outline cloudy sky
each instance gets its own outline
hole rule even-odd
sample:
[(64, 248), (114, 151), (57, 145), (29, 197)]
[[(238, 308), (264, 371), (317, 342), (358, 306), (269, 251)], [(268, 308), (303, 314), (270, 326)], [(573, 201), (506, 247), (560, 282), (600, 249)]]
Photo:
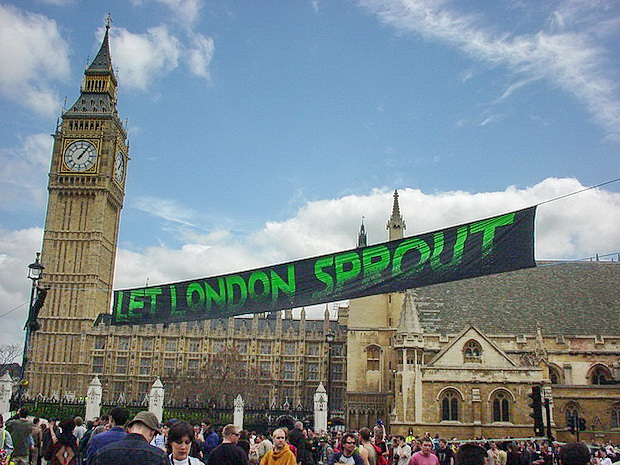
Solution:
[[(111, 45), (113, 62), (119, 78), (119, 113), (128, 123), (131, 148), (124, 210), (122, 215), (115, 288), (159, 283), (245, 269), (352, 247), (363, 215), (371, 243), (386, 241), (385, 223), (391, 208), (393, 190), (398, 188), (409, 235), (532, 205), (620, 177), (620, 2), (609, 0), (522, 1), (378, 0), (217, 1), (199, 0), (16, 0), (0, 2), (0, 207), (0, 317), (4, 326), (0, 343), (20, 342), (28, 297), (27, 265), (40, 250), (53, 131), (60, 113), (77, 99), (84, 69), (100, 47), (105, 15), (112, 13)], [(620, 181), (539, 207), (536, 226), (536, 257), (575, 260), (620, 252)]]

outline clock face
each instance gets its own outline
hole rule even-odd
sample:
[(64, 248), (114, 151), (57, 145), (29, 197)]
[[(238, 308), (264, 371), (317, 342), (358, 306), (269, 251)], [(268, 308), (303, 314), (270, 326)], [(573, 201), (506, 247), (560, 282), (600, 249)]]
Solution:
[(80, 140), (71, 143), (66, 149), (64, 155), (64, 160), (66, 165), (71, 171), (82, 172), (91, 169), (95, 164), (97, 157), (97, 150), (93, 143), (85, 140)]
[(119, 151), (116, 155), (115, 159), (114, 170), (114, 178), (118, 184), (121, 184), (124, 178), (124, 173), (125, 169), (124, 162), (124, 157), (123, 153)]

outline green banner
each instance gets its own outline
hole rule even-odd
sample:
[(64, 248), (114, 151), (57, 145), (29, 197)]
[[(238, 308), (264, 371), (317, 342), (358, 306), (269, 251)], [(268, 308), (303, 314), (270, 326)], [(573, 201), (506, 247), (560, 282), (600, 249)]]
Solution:
[(268, 312), (397, 291), (535, 266), (534, 255), (534, 221), (536, 206), (526, 209), (441, 230), (361, 248), (235, 273), (156, 286), (114, 291), (112, 324), (142, 324), (187, 321), (227, 317), (244, 314)]

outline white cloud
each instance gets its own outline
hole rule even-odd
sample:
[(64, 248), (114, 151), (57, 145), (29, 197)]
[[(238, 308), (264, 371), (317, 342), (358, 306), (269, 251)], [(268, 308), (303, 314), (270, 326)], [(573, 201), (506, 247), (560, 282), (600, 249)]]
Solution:
[(27, 12), (10, 5), (0, 5), (0, 64), (0, 92), (4, 97), (17, 102), (45, 116), (51, 116), (59, 111), (61, 103), (56, 91), (50, 84), (55, 80), (64, 80), (70, 76), (69, 51), (67, 44), (61, 37), (56, 22), (42, 15)]
[[(340, 198), (306, 202), (289, 220), (268, 223), (260, 230), (238, 238), (228, 231), (220, 230), (207, 234), (199, 232), (185, 235), (187, 242), (179, 248), (154, 247), (138, 252), (119, 248), (116, 266), (115, 289), (145, 285), (147, 278), (150, 284), (170, 282), (248, 269), (354, 247), (363, 214), (370, 244), (387, 241), (385, 223), (391, 211), (393, 191), (388, 189), (376, 189), (366, 195), (350, 195)], [(620, 251), (620, 238), (617, 227), (620, 222), (620, 194), (599, 188), (539, 206), (536, 221), (536, 259), (577, 259)], [(425, 193), (416, 189), (399, 189), (401, 211), (407, 223), (406, 235), (414, 235), (463, 223), (540, 203), (585, 188), (578, 180), (548, 178), (537, 184), (526, 188), (509, 187), (502, 191), (473, 193), (460, 191)], [(0, 231), (0, 315), (28, 300), (28, 285), (24, 271), (41, 243), (41, 229), (30, 229), (21, 231)], [(0, 343), (19, 343), (26, 310), (21, 307), (0, 321), (13, 331), (2, 331)]]
[(199, 34), (194, 34), (192, 38), (192, 45), (188, 52), (188, 64), (191, 72), (195, 75), (210, 80), (210, 73), (208, 69), (210, 63), (213, 57), (215, 50), (214, 40), (212, 38)]
[(620, 138), (620, 101), (614, 76), (618, 69), (610, 68), (609, 59), (615, 53), (605, 47), (605, 41), (599, 40), (602, 34), (618, 36), (618, 18), (611, 9), (609, 2), (570, 1), (561, 3), (558, 9), (549, 13), (552, 28), (546, 31), (543, 24), (537, 33), (513, 34), (509, 32), (497, 32), (496, 26), (488, 27), (484, 25), (484, 17), (479, 14), (465, 14), (459, 11), (448, 0), (360, 0), (360, 4), (378, 17), (380, 21), (402, 31), (419, 34), (428, 39), (446, 42), (461, 50), (475, 59), (494, 64), (502, 64), (514, 72), (526, 76), (526, 80), (544, 78), (568, 92), (583, 103), (598, 124), (613, 138)]
[(25, 138), (21, 147), (0, 149), (0, 210), (9, 210), (23, 207), (23, 202), (32, 203), (43, 208), (46, 197), (46, 181), (53, 141), (49, 134), (36, 134)]
[(182, 47), (180, 41), (170, 33), (167, 26), (162, 24), (156, 27), (149, 28), (145, 34), (135, 34), (123, 28), (115, 28), (111, 29), (112, 38), (110, 43), (112, 56), (114, 57), (114, 65), (119, 68), (119, 77), (124, 87), (132, 87), (144, 90), (148, 88), (152, 80), (168, 73), (178, 67)]
[(161, 4), (169, 8), (173, 15), (177, 20), (190, 27), (199, 20), (200, 12), (203, 5), (203, 0), (132, 0), (133, 4), (139, 5), (150, 2)]

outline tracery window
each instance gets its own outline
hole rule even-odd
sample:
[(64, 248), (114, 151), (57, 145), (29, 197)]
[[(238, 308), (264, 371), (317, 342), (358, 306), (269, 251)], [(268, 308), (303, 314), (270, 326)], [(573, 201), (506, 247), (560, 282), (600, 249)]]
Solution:
[(565, 424), (568, 428), (570, 420), (575, 417), (581, 417), (579, 405), (575, 403), (569, 403), (565, 408)]
[(367, 371), (380, 371), (380, 348), (377, 346), (373, 345), (366, 348), (367, 356)]
[(443, 395), (441, 399), (441, 421), (459, 421), (459, 397), (457, 393), (451, 390), (447, 390)]
[(464, 345), (463, 352), (464, 358), (464, 362), (480, 362), (482, 354), (482, 347), (478, 342), (474, 340), (470, 340)]
[(611, 428), (620, 428), (620, 404), (616, 404), (611, 407), (611, 412), (610, 424)]
[(598, 385), (605, 384), (605, 380), (606, 381), (611, 379), (611, 374), (607, 368), (602, 366), (596, 366), (591, 372), (591, 384)]
[(549, 376), (551, 384), (561, 384), (561, 377), (559, 371), (553, 367), (549, 367)]
[(493, 421), (498, 422), (510, 422), (510, 402), (507, 393), (500, 391), (493, 396), (492, 404), (493, 408)]

